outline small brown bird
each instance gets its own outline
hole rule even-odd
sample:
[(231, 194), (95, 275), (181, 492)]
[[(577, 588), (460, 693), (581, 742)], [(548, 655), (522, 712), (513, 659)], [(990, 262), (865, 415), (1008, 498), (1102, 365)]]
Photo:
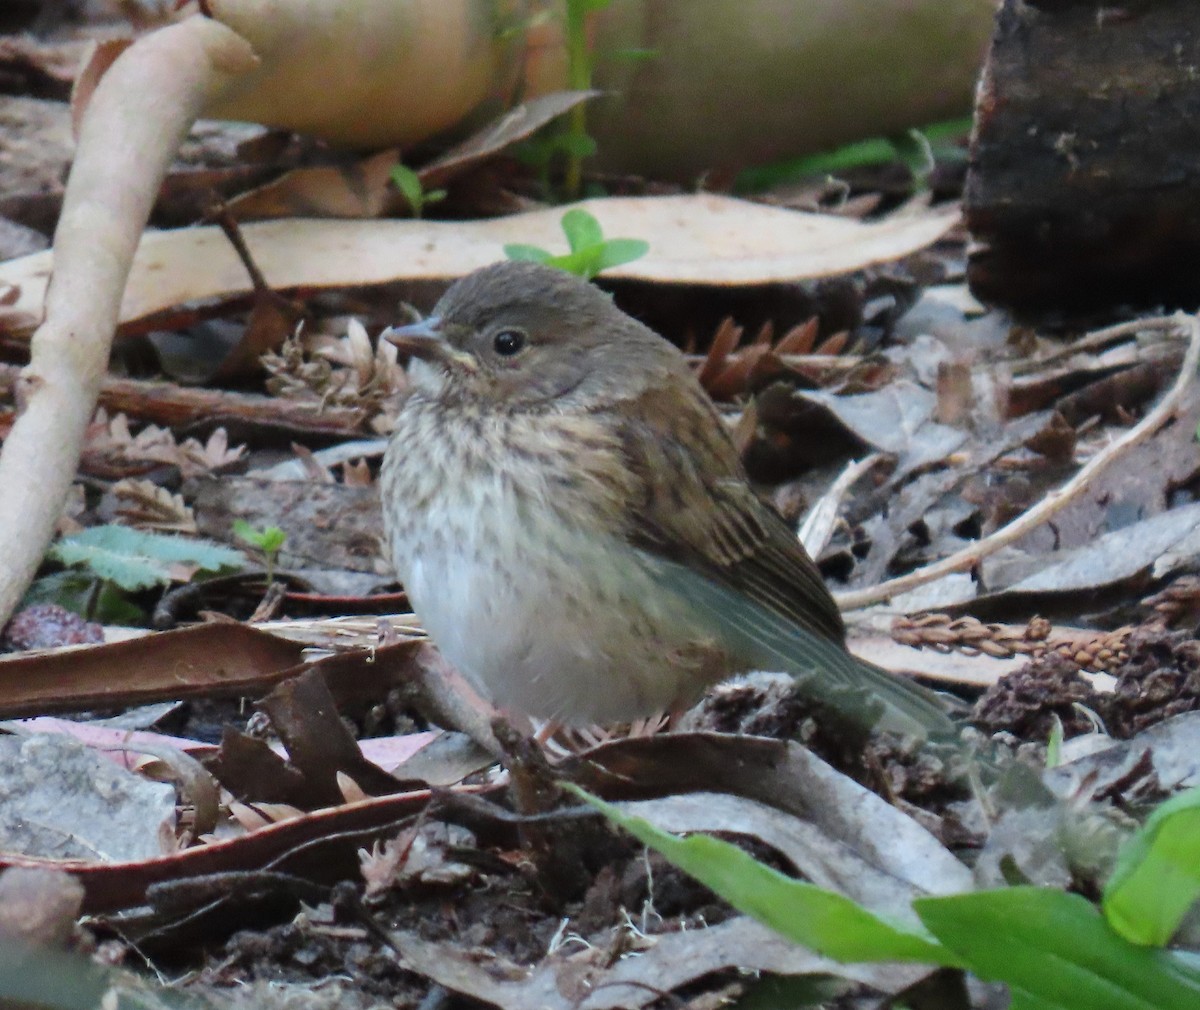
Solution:
[(603, 291), (558, 269), (510, 261), (482, 269), (453, 284), (426, 321), (384, 334), (411, 358), (414, 389), (400, 411), (382, 466), (381, 496), (393, 563), (418, 615), (446, 658), (493, 702), (568, 725), (622, 721), (690, 705), (708, 685), (740, 671), (764, 669), (806, 674), (810, 692), (836, 702), (852, 696), (844, 688), (860, 686), (882, 699), (895, 727), (927, 734), (950, 724), (933, 694), (852, 657), (845, 649), (842, 618), (815, 565), (785, 522), (752, 491), (724, 424), (677, 348), (618, 309)]

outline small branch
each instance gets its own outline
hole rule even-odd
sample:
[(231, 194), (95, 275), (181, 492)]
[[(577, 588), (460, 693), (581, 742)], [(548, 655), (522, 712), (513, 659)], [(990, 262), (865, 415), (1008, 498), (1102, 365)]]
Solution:
[(872, 453), (863, 459), (851, 462), (842, 472), (810, 510), (801, 525), (798, 536), (807, 551), (814, 559), (824, 550), (835, 528), (840, 504), (850, 487), (875, 466), (884, 456), (880, 453)]
[(1148, 330), (1170, 330), (1178, 324), (1175, 316), (1165, 316), (1142, 319), (1118, 324), (1094, 331), (1047, 355), (1029, 363), (1029, 370), (1043, 370), (1046, 365), (1076, 356), (1081, 353), (1099, 350)]
[(203, 18), (193, 18), (142, 38), (119, 57), (98, 84), (84, 118), (54, 243), (54, 273), (45, 297), (45, 319), (31, 340), (31, 360), (18, 385), (19, 415), (0, 453), (0, 602), (0, 625), (8, 620), (40, 564), (78, 466), (85, 431), (96, 404), (132, 259), (167, 167), (203, 104), (256, 63), (248, 44), (231, 29)]
[(1090, 459), (1071, 480), (1010, 523), (984, 539), (948, 557), (903, 576), (889, 580), (872, 587), (835, 595), (842, 610), (858, 609), (878, 603), (948, 575), (970, 570), (983, 559), (1021, 538), (1051, 518), (1084, 493), (1104, 471), (1150, 437), (1170, 419), (1195, 377), (1200, 361), (1200, 320), (1195, 316), (1179, 315), (1140, 321), (1136, 329), (1173, 329), (1188, 333), (1190, 342), (1177, 381), (1143, 420)]
[[(198, 427), (210, 428), (233, 425), (300, 438), (312, 436), (341, 437), (363, 434), (369, 414), (360, 407), (323, 405), (320, 401), (269, 396), (261, 394), (180, 385), (170, 381), (129, 379), (111, 376), (104, 377), (97, 402), (111, 415), (118, 413), (190, 434)], [(21, 370), (18, 366), (0, 363), (0, 394), (7, 393), (18, 385)]]

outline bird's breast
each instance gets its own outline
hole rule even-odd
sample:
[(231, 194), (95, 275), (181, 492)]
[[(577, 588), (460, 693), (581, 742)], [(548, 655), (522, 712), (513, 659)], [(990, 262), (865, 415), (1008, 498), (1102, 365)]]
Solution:
[(419, 616), (445, 656), (492, 699), (539, 716), (574, 721), (607, 721), (635, 717), (671, 706), (680, 690), (671, 677), (691, 678), (690, 658), (675, 674), (672, 665), (697, 637), (677, 601), (660, 592), (644, 558), (619, 536), (622, 496), (629, 493), (613, 464), (617, 450), (600, 431), (572, 427), (569, 418), (495, 417), (439, 411), (434, 403), (410, 402), (401, 413), (386, 454), (380, 483), (393, 562)]

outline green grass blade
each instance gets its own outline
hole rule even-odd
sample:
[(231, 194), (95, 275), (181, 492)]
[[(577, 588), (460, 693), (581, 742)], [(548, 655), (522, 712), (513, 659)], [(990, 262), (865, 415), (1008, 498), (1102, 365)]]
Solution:
[(842, 895), (787, 876), (759, 862), (734, 845), (704, 834), (681, 838), (661, 830), (641, 818), (631, 816), (571, 785), (570, 790), (650, 847), (654, 848), (739, 910), (790, 939), (834, 960), (845, 962), (908, 961), (954, 966), (961, 964), (957, 956), (918, 929), (888, 921)]
[(924, 924), (980, 978), (1007, 983), (1013, 994), (1013, 1006), (1051, 1010), (1194, 1010), (1200, 1006), (1200, 974), (1172, 954), (1130, 944), (1109, 927), (1097, 908), (1082, 897), (1047, 888), (1018, 887), (919, 900), (913, 903)]
[(1199, 788), (1187, 791), (1160, 805), (1136, 834), (1121, 848), (1114, 870), (1105, 887), (1102, 902), (1103, 912), (1111, 927), (1132, 943), (1159, 946), (1167, 944), (1200, 894), (1200, 792)]

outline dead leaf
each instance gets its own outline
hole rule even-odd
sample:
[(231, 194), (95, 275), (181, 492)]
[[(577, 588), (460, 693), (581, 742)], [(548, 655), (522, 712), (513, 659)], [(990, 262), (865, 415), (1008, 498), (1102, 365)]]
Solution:
[(417, 174), (425, 190), (442, 186), (454, 177), (515, 143), (528, 138), (540, 128), (580, 104), (602, 94), (597, 91), (556, 91), (523, 103), (507, 111), (495, 121), (420, 169)]
[(390, 170), (400, 159), (399, 149), (392, 148), (356, 161), (338, 165), (306, 167), (291, 170), (275, 180), (227, 202), (227, 210), (239, 221), (262, 220), (291, 217), (361, 219), (379, 217), (388, 208), (390, 193)]
[(130, 524), (139, 528), (167, 532), (194, 534), (198, 532), (193, 513), (180, 494), (172, 494), (169, 489), (147, 480), (127, 479), (115, 483), (111, 490), (118, 501), (117, 514)]
[[(835, 275), (898, 259), (934, 242), (958, 221), (958, 209), (901, 214), (870, 223), (784, 210), (711, 193), (678, 196), (602, 198), (579, 204), (597, 218), (607, 237), (646, 237), (652, 244), (646, 257), (605, 272), (607, 277), (685, 284), (751, 285)], [(488, 220), (462, 221), (356, 221), (286, 220), (248, 224), (243, 230), (246, 242), (267, 283), (276, 291), (378, 284), (402, 279), (446, 280), (504, 258), (503, 245), (515, 241), (558, 250), (563, 244), (560, 222), (566, 206)], [(193, 228), (176, 231), (148, 232), (142, 237), (124, 296), (119, 320), (125, 324), (182, 304), (247, 294), (251, 287), (241, 262), (218, 228)], [(13, 313), (39, 319), (52, 263), (48, 252), (0, 263), (0, 282), (21, 287)]]

